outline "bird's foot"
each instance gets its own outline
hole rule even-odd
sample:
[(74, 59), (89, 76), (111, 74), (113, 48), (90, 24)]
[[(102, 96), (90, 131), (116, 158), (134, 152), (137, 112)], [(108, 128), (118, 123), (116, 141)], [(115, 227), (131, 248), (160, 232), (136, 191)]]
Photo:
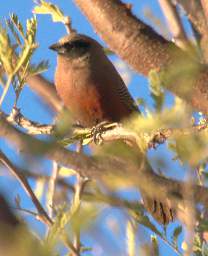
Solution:
[(101, 145), (102, 144), (104, 139), (103, 138), (102, 136), (105, 131), (115, 128), (118, 124), (116, 123), (111, 123), (107, 121), (105, 121), (98, 123), (98, 124), (93, 127), (92, 127), (91, 131), (91, 135), (93, 139), (93, 142), (98, 145)]
[(159, 131), (159, 132), (156, 133), (149, 143), (149, 145), (148, 145), (150, 149), (152, 149), (150, 148), (156, 149), (158, 145), (163, 144), (166, 140), (167, 138), (166, 137), (163, 133)]

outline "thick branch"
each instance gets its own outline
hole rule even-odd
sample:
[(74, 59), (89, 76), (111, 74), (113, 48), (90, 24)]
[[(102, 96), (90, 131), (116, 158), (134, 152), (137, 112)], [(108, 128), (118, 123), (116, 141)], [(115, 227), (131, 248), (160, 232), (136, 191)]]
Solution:
[[(116, 53), (138, 72), (147, 76), (151, 69), (161, 70), (165, 67), (168, 68), (167, 72), (177, 64), (176, 60), (179, 56), (182, 59), (187, 59), (187, 63), (194, 61), (190, 56), (178, 48), (172, 43), (161, 37), (148, 26), (134, 16), (128, 8), (118, 0), (87, 0), (74, 0), (93, 25), (95, 29), (109, 46)], [(196, 108), (208, 114), (208, 88), (207, 84), (208, 76), (208, 69), (199, 66), (199, 71), (191, 81), (190, 85), (191, 93), (184, 93), (181, 89), (184, 85), (187, 74), (187, 71), (181, 74), (177, 77), (177, 81), (173, 81), (173, 79), (166, 84), (167, 88), (190, 103)]]
[[(94, 159), (96, 158), (67, 150), (57, 145), (41, 141), (19, 131), (13, 127), (0, 116), (0, 136), (7, 140), (23, 152), (31, 152), (31, 148), (40, 150), (45, 148), (44, 152), (46, 157), (68, 167), (73, 168), (79, 173), (92, 179), (97, 179), (104, 181), (111, 179), (112, 175), (118, 177), (123, 177), (126, 184), (137, 186), (148, 194), (154, 198), (158, 196), (160, 199), (164, 199), (168, 198), (172, 199), (172, 202), (175, 206), (175, 202), (183, 198), (184, 183), (162, 177), (154, 173), (151, 168), (146, 166), (145, 170), (140, 168), (131, 161), (108, 157), (100, 158)], [(207, 205), (208, 203), (208, 190), (203, 187), (194, 185), (193, 189), (193, 193), (195, 201)], [(155, 193), (155, 187), (157, 187), (157, 196)]]

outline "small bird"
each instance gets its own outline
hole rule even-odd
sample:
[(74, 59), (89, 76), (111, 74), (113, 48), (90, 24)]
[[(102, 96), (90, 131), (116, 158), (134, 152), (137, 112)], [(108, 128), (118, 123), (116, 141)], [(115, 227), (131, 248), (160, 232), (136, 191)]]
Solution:
[[(85, 35), (74, 33), (63, 37), (56, 43), (50, 46), (50, 48), (58, 53), (57, 62), (57, 66), (55, 76), (55, 83), (57, 91), (66, 106), (70, 111), (76, 121), (77, 122), (84, 127), (92, 127), (104, 121), (111, 122), (121, 122), (136, 113), (140, 114), (140, 112), (129, 92), (121, 77), (106, 55), (102, 46), (95, 40)], [(166, 224), (173, 220), (172, 210), (167, 205), (152, 199), (144, 195), (142, 195), (145, 207), (160, 223)]]

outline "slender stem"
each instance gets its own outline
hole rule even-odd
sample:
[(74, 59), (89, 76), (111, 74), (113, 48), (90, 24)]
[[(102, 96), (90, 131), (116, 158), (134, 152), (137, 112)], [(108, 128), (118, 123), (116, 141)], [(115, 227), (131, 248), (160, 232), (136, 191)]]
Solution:
[(189, 41), (184, 30), (182, 23), (175, 6), (172, 4), (170, 0), (159, 0), (159, 3), (165, 17), (167, 21), (170, 32), (171, 32), (176, 43), (179, 47), (185, 50), (187, 50), (188, 47), (189, 49)]
[(0, 160), (8, 169), (18, 180), (19, 181), (26, 192), (31, 198), (39, 214), (38, 218), (45, 223), (45, 224), (50, 225), (53, 223), (52, 221), (46, 212), (37, 198), (34, 193), (27, 180), (23, 175), (9, 160), (3, 153), (3, 152), (0, 151)]
[[(77, 210), (79, 209), (81, 201), (80, 202), (81, 198), (82, 188), (83, 182), (82, 177), (78, 174), (76, 175), (77, 179), (77, 183), (75, 187), (74, 199), (73, 200), (73, 205), (77, 205)], [(81, 242), (80, 241), (80, 228), (81, 227), (77, 226), (75, 231), (74, 238), (74, 246), (76, 249), (79, 255), (80, 255)], [(77, 153), (81, 153), (83, 148), (82, 143), (83, 142), (79, 141), (76, 146), (76, 151)]]
[(59, 168), (58, 167), (57, 163), (54, 161), (53, 160), (52, 172), (51, 176), (49, 180), (48, 187), (47, 200), (48, 212), (50, 217), (52, 218), (53, 216), (54, 203), (54, 199), (56, 187), (56, 183), (58, 175)]
[(9, 87), (12, 81), (13, 77), (13, 75), (10, 75), (8, 78), (8, 79), (5, 86), (3, 90), (3, 92), (0, 99), (0, 108), (2, 104), (7, 93), (9, 89)]

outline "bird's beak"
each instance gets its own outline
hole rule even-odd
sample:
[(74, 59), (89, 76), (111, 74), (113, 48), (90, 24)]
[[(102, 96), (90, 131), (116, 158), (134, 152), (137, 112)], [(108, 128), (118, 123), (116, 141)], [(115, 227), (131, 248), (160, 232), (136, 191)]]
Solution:
[(56, 44), (51, 44), (53, 45), (49, 46), (49, 50), (50, 49), (54, 51), (58, 52), (60, 48), (60, 44), (58, 43), (54, 43)]

